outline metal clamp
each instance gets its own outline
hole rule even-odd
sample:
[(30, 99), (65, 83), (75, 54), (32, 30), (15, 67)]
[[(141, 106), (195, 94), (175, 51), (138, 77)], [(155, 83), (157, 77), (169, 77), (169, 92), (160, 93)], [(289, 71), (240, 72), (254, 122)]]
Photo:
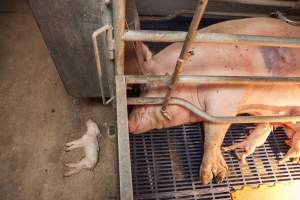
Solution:
[(199, 0), (195, 10), (195, 14), (194, 15), (187, 34), (184, 42), (179, 56), (177, 60), (176, 64), (172, 77), (169, 88), (165, 96), (165, 99), (162, 105), (161, 112), (165, 118), (170, 119), (168, 115), (167, 114), (166, 109), (168, 105), (169, 100), (171, 97), (172, 93), (175, 89), (178, 81), (178, 77), (182, 70), (184, 66), (184, 62), (188, 59), (188, 51), (189, 51), (196, 36), (199, 24), (204, 14), (204, 12), (208, 3), (208, 0)]
[(101, 62), (98, 44), (97, 37), (104, 32), (108, 33), (107, 34), (107, 38), (109, 55), (109, 59), (114, 59), (113, 55), (114, 47), (113, 35), (112, 33), (113, 27), (110, 25), (105, 25), (93, 32), (92, 37), (93, 44), (96, 62), (97, 69), (98, 73), (99, 84), (101, 92), (102, 100), (102, 101), (104, 105), (109, 104), (114, 98), (114, 97), (111, 93), (108, 101), (105, 100), (103, 84), (103, 76)]

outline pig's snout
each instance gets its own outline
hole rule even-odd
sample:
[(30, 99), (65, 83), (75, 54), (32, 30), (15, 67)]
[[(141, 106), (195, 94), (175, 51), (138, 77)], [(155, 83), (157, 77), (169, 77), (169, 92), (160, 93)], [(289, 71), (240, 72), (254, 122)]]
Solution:
[(140, 133), (139, 128), (142, 122), (143, 118), (145, 114), (145, 109), (144, 107), (140, 107), (138, 108), (134, 108), (134, 109), (131, 113), (128, 120), (128, 128), (130, 133)]
[(131, 118), (129, 118), (128, 125), (129, 134), (130, 133), (135, 133), (135, 132), (137, 129), (137, 125), (136, 121)]
[(136, 128), (137, 130), (138, 124), (134, 113), (131, 113), (128, 120), (128, 129), (130, 133), (135, 133)]

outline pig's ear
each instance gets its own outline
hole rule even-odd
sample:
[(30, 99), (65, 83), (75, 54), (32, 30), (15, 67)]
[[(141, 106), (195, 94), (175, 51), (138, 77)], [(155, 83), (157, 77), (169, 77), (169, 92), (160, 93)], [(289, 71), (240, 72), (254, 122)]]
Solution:
[(149, 48), (148, 47), (148, 46), (143, 43), (141, 45), (142, 49), (142, 53), (144, 58), (144, 62), (147, 62), (151, 60), (152, 59), (152, 55), (153, 55)]

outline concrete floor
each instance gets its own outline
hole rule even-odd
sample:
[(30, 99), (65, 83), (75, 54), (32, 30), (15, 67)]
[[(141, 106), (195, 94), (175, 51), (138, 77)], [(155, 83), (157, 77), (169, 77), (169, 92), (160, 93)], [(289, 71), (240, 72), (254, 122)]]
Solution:
[(101, 105), (98, 100), (91, 101), (73, 98), (66, 93), (37, 26), (26, 3), (23, 2), (8, 6), (2, 3), (0, 11), (0, 128), (0, 199), (7, 200), (30, 199), (55, 199), (59, 200), (66, 199), (118, 199), (116, 160), (116, 138), (108, 137), (106, 132), (102, 130), (103, 137), (99, 139), (100, 145), (100, 160), (96, 167), (93, 171), (84, 171), (70, 178), (63, 178), (64, 164), (66, 162), (79, 160), (83, 155), (81, 149), (68, 153), (63, 152), (64, 143), (79, 137), (85, 132), (85, 121), (89, 118), (93, 118), (101, 127), (104, 122), (112, 123), (112, 108)]

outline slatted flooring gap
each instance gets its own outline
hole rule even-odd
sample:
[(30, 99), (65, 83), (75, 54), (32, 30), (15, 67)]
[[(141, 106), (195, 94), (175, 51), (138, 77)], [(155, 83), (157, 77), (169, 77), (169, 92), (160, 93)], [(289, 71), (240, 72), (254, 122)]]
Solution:
[[(158, 130), (154, 130), (144, 134), (138, 135), (130, 134), (131, 162), (132, 166), (134, 195), (135, 199), (152, 200), (160, 200), (183, 199), (187, 200), (220, 199), (230, 199), (230, 191), (245, 185), (272, 184), (276, 182), (281, 182), (293, 180), (300, 180), (300, 165), (289, 162), (285, 164), (279, 165), (278, 160), (287, 152), (288, 148), (283, 142), (287, 137), (282, 129), (275, 130), (268, 138), (264, 145), (256, 149), (255, 153), (248, 157), (246, 165), (241, 165), (234, 152), (223, 152), (224, 157), (229, 167), (228, 175), (222, 183), (218, 183), (214, 180), (208, 185), (202, 185), (199, 179), (199, 169), (203, 154), (203, 146), (204, 130), (202, 124), (194, 124), (180, 126), (173, 128)], [(253, 129), (255, 125), (233, 125), (228, 131), (224, 140), (223, 146), (227, 146), (235, 142), (243, 141), (248, 134), (249, 130)], [(235, 152), (239, 153), (242, 151), (238, 150)]]

